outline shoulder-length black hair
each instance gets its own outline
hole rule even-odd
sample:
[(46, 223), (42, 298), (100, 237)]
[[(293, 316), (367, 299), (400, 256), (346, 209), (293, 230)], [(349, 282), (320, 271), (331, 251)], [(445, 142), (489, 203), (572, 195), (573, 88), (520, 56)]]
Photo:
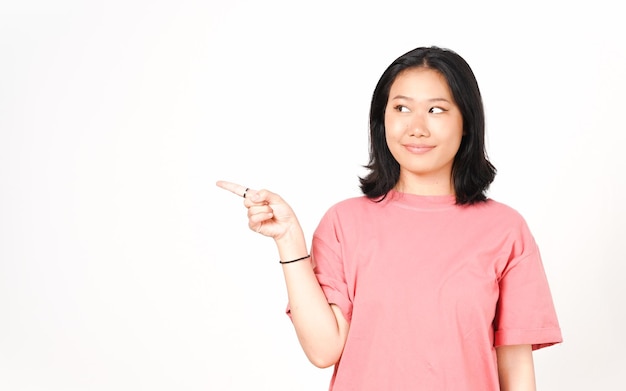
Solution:
[(400, 175), (400, 166), (391, 153), (386, 142), (384, 117), (391, 86), (399, 73), (406, 69), (423, 67), (435, 70), (444, 76), (451, 91), (454, 100), (461, 112), (463, 120), (463, 137), (458, 151), (453, 161), (452, 178), (456, 196), (456, 203), (460, 205), (486, 201), (486, 191), (496, 176), (496, 168), (489, 162), (485, 149), (485, 119), (482, 99), (476, 78), (468, 63), (459, 55), (451, 50), (433, 46), (416, 48), (397, 58), (384, 72), (376, 85), (371, 102), (369, 123), (370, 131), (370, 142), (369, 163), (364, 167), (371, 171), (365, 176), (359, 178), (362, 192), (370, 199), (384, 199), (397, 183)]

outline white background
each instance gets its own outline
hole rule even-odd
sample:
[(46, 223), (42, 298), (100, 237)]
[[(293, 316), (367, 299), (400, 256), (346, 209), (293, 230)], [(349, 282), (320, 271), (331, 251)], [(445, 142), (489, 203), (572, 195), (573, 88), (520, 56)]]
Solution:
[(274, 190), (293, 204), (309, 239), (323, 212), (335, 202), (359, 194), (357, 178), (367, 160), (367, 118), (370, 95), (383, 69), (398, 56), (417, 46), (437, 45), (454, 49), (470, 63), (480, 83), (486, 109), (489, 155), (499, 171), (489, 195), (518, 209), (526, 218), (540, 246), (566, 342), (534, 353), (539, 390), (623, 390), (625, 359), (626, 166), (625, 149), (626, 31), (618, 2), (527, 1), (512, 3), (477, 1), (243, 1), (4, 1), (0, 7), (0, 390), (326, 390), (332, 369), (319, 370), (306, 361), (285, 312), (286, 295), (273, 241), (250, 232), (241, 199), (214, 186), (219, 178)]

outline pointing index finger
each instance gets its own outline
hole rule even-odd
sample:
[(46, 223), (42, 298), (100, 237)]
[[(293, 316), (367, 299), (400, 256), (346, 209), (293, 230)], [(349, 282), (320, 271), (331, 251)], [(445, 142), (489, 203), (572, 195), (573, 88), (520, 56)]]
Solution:
[(244, 196), (249, 189), (247, 187), (237, 184), (230, 182), (220, 180), (215, 183), (219, 187), (229, 191), (241, 197), (245, 197)]

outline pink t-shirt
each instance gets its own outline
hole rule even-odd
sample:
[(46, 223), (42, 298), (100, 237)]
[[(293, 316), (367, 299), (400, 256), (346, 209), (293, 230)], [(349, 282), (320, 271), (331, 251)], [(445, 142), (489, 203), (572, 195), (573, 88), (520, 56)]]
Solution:
[(479, 391), (499, 390), (495, 346), (531, 343), (535, 349), (561, 342), (562, 338), (549, 287), (537, 246), (522, 216), (510, 207), (492, 200), (470, 206), (456, 206), (454, 196), (418, 196), (391, 191), (383, 202), (375, 202), (364, 197), (350, 198), (331, 207), (321, 221), (313, 236), (312, 255), (316, 275), (329, 302), (338, 305), (351, 326), (340, 361), (336, 364), (330, 387), (332, 391), (430, 390)]

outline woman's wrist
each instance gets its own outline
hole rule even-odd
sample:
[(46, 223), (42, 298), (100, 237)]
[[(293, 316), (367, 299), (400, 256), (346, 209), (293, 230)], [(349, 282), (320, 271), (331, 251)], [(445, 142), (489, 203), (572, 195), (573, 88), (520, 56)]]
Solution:
[(285, 246), (290, 247), (296, 245), (305, 244), (304, 238), (304, 234), (300, 225), (296, 222), (289, 227), (285, 232), (278, 237), (274, 237), (276, 244), (280, 247)]
[(299, 224), (295, 224), (282, 235), (274, 240), (277, 246), (279, 255), (281, 261), (286, 261), (307, 256), (309, 254), (303, 232)]
[(297, 262), (305, 260), (311, 258), (311, 255), (309, 254), (306, 255), (298, 258), (287, 260), (279, 260), (279, 263), (282, 264), (288, 264)]

